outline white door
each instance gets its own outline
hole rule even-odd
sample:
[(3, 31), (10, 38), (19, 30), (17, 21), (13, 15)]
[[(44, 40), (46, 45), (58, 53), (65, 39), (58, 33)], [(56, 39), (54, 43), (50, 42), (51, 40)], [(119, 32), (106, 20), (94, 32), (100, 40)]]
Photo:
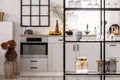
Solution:
[[(11, 22), (0, 22), (0, 44), (3, 42), (5, 42), (9, 40), (13, 39), (13, 23)], [(3, 66), (4, 62), (4, 55), (6, 51), (4, 50), (0, 47), (0, 75), (3, 75), (4, 73), (4, 64)]]
[(59, 43), (61, 44), (49, 44), (48, 47), (49, 50), (47, 51), (49, 52), (48, 55), (48, 61), (49, 63), (48, 62), (49, 70), (49, 71), (53, 71), (58, 72), (56, 71), (61, 72), (63, 71), (63, 44)]
[(106, 54), (106, 58), (107, 60), (111, 58), (117, 58), (115, 59), (119, 60), (119, 62), (117, 62), (117, 71), (120, 71), (120, 44), (119, 42), (112, 42), (110, 43), (106, 43), (106, 48), (105, 46), (106, 52), (105, 50)]
[(66, 57), (66, 71), (75, 71), (75, 59), (76, 45), (73, 43), (67, 43), (66, 46), (66, 55), (65, 53)]
[(97, 64), (96, 60), (100, 59), (100, 43), (95, 42), (97, 43), (95, 43), (91, 42), (93, 43), (89, 43), (85, 42), (87, 43), (80, 43), (79, 46), (79, 53), (80, 57), (87, 57), (88, 61), (88, 70), (95, 70), (96, 72), (97, 68)]

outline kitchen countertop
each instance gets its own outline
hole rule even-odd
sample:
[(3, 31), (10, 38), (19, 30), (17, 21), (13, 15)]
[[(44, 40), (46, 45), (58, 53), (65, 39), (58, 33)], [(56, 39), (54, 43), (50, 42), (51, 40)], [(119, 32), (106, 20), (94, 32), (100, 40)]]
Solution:
[[(38, 36), (47, 37), (55, 37), (53, 36), (58, 37), (63, 37), (63, 35), (55, 35), (43, 34), (34, 34), (30, 35), (20, 34), (20, 37), (37, 37), (35, 36), (40, 37)], [(96, 35), (92, 34), (88, 35), (81, 35), (84, 37), (96, 37)], [(72, 37), (72, 35), (66, 35), (66, 37)], [(120, 35), (115, 35), (116, 37), (120, 37)]]
[[(53, 36), (58, 37), (63, 37), (63, 35), (55, 35), (43, 34), (35, 34), (29, 35), (21, 34), (20, 37), (33, 37), (37, 36), (38, 38), (38, 36), (47, 37), (55, 37)], [(81, 35), (84, 37), (95, 37), (97, 35)], [(72, 35), (66, 35), (66, 37), (72, 37)]]

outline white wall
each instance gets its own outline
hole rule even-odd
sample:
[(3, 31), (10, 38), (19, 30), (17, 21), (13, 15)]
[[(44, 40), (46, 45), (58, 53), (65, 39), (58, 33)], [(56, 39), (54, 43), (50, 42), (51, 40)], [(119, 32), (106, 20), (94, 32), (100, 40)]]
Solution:
[[(18, 56), (18, 62), (20, 58), (19, 59), (20, 49), (20, 34), (23, 34), (24, 31), (22, 31), (26, 29), (21, 27), (20, 26), (20, 1), (22, 0), (0, 0), (0, 12), (4, 12), (5, 13), (4, 20), (5, 21), (12, 21), (14, 24), (14, 38), (17, 43), (16, 52), (17, 50)], [(55, 26), (55, 23), (57, 19), (52, 16), (51, 15), (50, 23), (50, 27), (40, 28), (32, 28), (33, 30), (37, 30), (37, 32), (39, 32), (47, 34), (50, 30), (54, 30)], [(54, 0), (51, 0), (51, 2), (54, 2), (55, 1), (62, 5), (62, 1), (64, 0), (56, 0), (58, 1)]]

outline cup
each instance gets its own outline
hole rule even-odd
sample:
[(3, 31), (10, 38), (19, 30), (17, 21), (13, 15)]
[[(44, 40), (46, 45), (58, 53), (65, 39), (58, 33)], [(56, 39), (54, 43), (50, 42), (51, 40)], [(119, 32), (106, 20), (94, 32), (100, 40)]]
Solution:
[(80, 31), (74, 31), (73, 34), (73, 39), (76, 41), (80, 41), (81, 38), (82, 40), (82, 32)]

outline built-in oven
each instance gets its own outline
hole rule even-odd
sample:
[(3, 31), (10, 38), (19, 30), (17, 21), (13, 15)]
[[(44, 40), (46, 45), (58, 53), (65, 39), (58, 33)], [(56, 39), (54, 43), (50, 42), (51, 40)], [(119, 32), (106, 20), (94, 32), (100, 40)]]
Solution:
[(48, 37), (22, 37), (20, 51), (21, 49), (21, 75), (25, 76), (24, 75), (24, 73), (29, 72), (44, 72), (48, 71)]
[(22, 37), (21, 46), (21, 57), (47, 57), (48, 55), (48, 38), (46, 37), (36, 37), (38, 38), (34, 37), (24, 37), (23, 39)]

